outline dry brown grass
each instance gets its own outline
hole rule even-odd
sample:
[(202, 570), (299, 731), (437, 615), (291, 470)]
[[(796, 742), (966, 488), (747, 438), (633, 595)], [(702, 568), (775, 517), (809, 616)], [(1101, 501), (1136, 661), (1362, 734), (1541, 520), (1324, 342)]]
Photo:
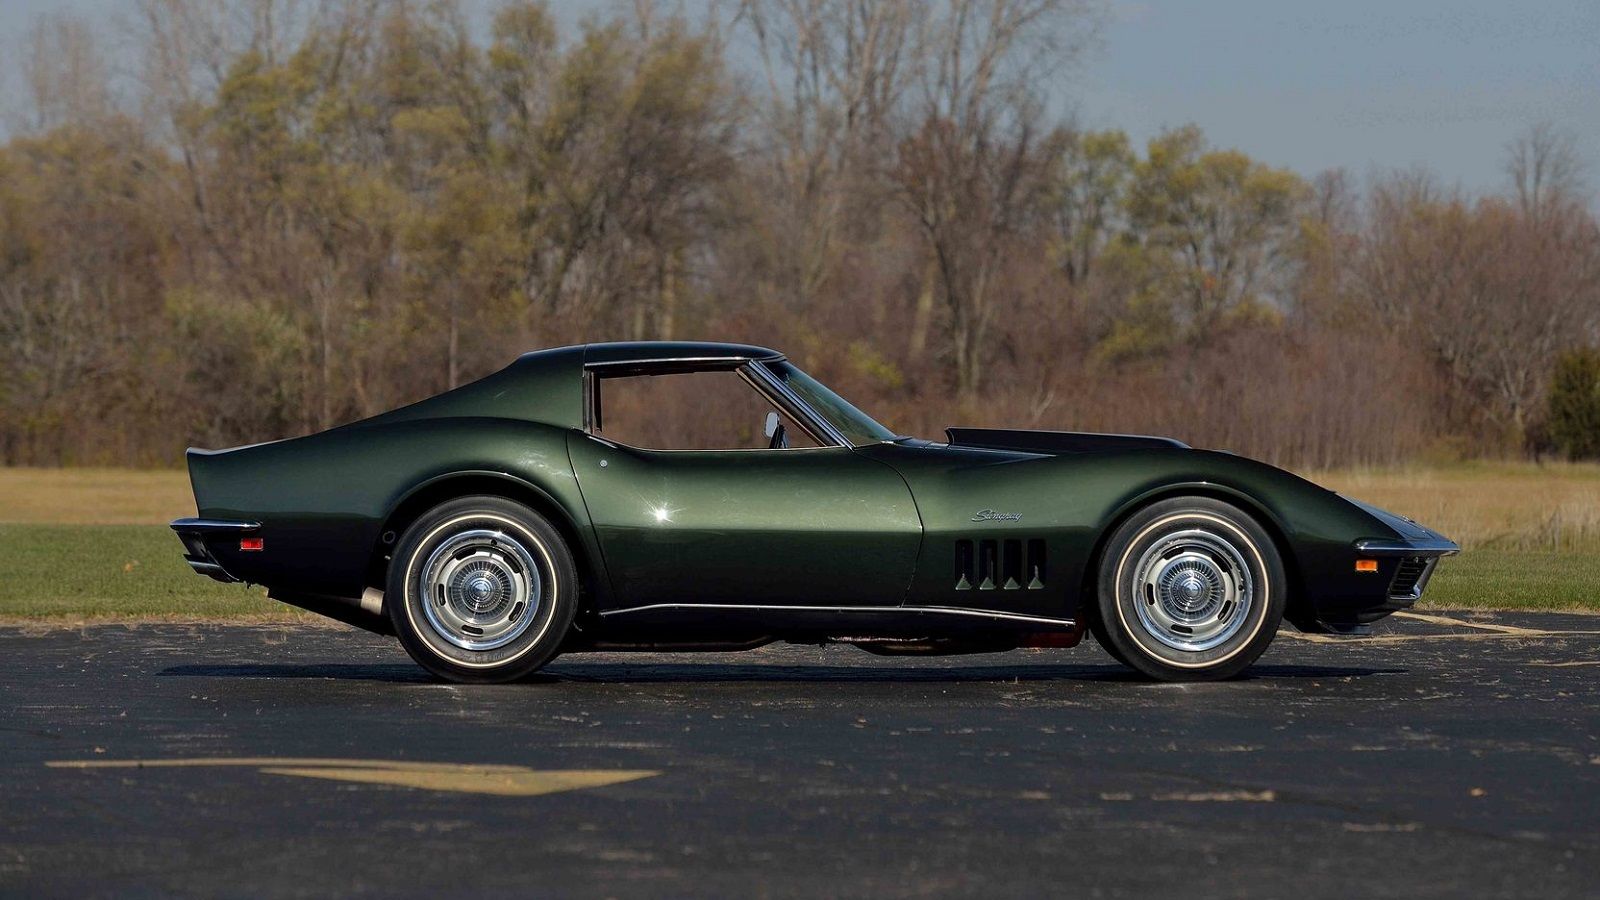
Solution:
[(181, 470), (145, 470), (77, 468), (0, 468), (0, 523), (55, 524), (165, 524), (176, 518), (196, 514), (187, 473)]
[(1469, 463), (1449, 466), (1369, 470), (1348, 470), (1310, 474), (1311, 479), (1348, 495), (1413, 518), (1459, 542), (1463, 548), (1553, 552), (1600, 552), (1600, 464)]

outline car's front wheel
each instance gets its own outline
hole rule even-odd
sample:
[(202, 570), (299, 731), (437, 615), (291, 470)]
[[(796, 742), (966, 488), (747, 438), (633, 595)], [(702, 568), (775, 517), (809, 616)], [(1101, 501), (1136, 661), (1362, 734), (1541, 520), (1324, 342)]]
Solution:
[(1279, 627), (1286, 601), (1287, 580), (1284, 565), (1270, 536), (1252, 516), (1229, 504), (1206, 497), (1184, 497), (1157, 502), (1135, 513), (1112, 534), (1100, 561), (1096, 636), (1116, 658), (1147, 676), (1166, 681), (1218, 680), (1238, 674), (1263, 654)]
[(504, 498), (478, 495), (447, 502), (425, 513), (403, 534), (389, 567), (385, 604), (400, 641), (415, 661), (439, 677), (458, 682), (493, 683), (514, 681), (541, 667), (555, 655), (575, 615), (578, 580), (572, 555), (558, 531), (531, 509)]

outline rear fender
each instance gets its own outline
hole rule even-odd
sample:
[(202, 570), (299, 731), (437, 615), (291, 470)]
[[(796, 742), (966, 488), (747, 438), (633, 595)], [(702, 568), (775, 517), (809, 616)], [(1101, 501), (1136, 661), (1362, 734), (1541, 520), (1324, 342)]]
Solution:
[(587, 549), (584, 509), (566, 450), (563, 428), (508, 419), (448, 418), (355, 425), (297, 439), (215, 453), (190, 454), (191, 474), (201, 518), (258, 522), (264, 550), (241, 554), (237, 547), (217, 547), (218, 562), (239, 579), (301, 593), (354, 597), (371, 585), (373, 561), (394, 516), (453, 477), (497, 477), (575, 533), (574, 550)]
[(484, 470), (467, 470), (438, 475), (413, 487), (397, 501), (384, 521), (370, 555), (367, 582), (378, 587), (385, 583), (388, 563), (394, 546), (409, 526), (429, 509), (459, 497), (481, 495), (502, 497), (524, 504), (547, 519), (562, 535), (573, 552), (583, 584), (583, 592), (588, 600), (603, 599), (609, 590), (608, 582), (600, 568), (600, 553), (585, 507), (573, 509), (547, 489), (531, 480), (504, 472)]

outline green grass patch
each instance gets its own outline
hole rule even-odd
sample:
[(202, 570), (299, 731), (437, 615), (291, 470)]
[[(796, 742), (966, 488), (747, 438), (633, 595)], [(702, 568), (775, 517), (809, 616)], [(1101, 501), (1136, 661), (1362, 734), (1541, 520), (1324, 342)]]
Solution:
[(1468, 550), (1457, 556), (1442, 560), (1424, 595), (1423, 606), (1437, 608), (1463, 607), (1491, 609), (1600, 609), (1600, 554), (1569, 552), (1525, 552), (1484, 548)]
[(298, 619), (294, 609), (267, 599), (263, 588), (221, 584), (192, 572), (182, 558), (182, 546), (167, 526), (149, 525), (0, 525), (0, 618), (103, 618), (134, 617), (256, 618)]

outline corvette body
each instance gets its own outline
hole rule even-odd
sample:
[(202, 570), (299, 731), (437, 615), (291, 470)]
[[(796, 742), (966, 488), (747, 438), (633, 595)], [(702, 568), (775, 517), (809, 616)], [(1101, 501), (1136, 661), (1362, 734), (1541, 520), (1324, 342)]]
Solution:
[[(173, 522), (194, 570), (220, 580), (266, 585), (271, 597), (386, 634), (418, 628), (420, 645), (444, 648), (444, 677), (500, 671), (466, 659), (475, 629), (514, 626), (486, 620), (488, 603), (519, 602), (530, 612), (570, 577), (545, 653), (606, 649), (731, 649), (777, 640), (850, 642), (881, 653), (956, 652), (1074, 644), (1089, 627), (1105, 624), (1108, 554), (1121, 551), (1122, 531), (1148, 510), (1196, 503), (1247, 529), (1222, 528), (1223, 547), (1201, 532), (1125, 562), (1149, 587), (1130, 586), (1130, 615), (1181, 645), (1230, 616), (1269, 605), (1301, 631), (1348, 634), (1417, 601), (1440, 558), (1457, 545), (1409, 519), (1357, 502), (1273, 466), (1165, 438), (951, 427), (942, 442), (896, 436), (808, 379), (775, 350), (734, 344), (644, 342), (584, 345), (529, 353), (477, 382), (376, 417), (308, 436), (234, 449), (187, 453), (198, 516)], [(691, 372), (735, 373), (816, 445), (660, 451), (620, 443), (600, 428), (604, 387), (611, 379)], [(496, 550), (491, 535), (477, 576), (466, 545), (457, 561), (402, 558), (408, 538), (433, 511), (467, 498), (498, 498), (554, 536), (514, 542), (539, 552)], [(399, 616), (393, 596), (416, 582), (422, 618)], [(417, 581), (426, 561), (437, 584)], [(428, 632), (435, 611), (449, 619)]]

